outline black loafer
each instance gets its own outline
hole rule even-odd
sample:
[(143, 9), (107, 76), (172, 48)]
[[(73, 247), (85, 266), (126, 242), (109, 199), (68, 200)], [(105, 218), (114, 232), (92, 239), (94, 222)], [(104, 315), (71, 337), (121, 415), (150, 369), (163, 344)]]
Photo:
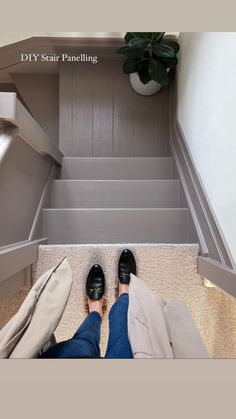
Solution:
[(129, 284), (130, 280), (130, 275), (131, 273), (135, 275), (136, 275), (136, 264), (135, 259), (133, 253), (128, 249), (126, 249), (122, 251), (118, 264), (118, 275), (120, 283), (125, 284)]
[(93, 265), (89, 272), (86, 283), (86, 293), (89, 299), (94, 300), (100, 300), (104, 294), (105, 288), (105, 279), (103, 271), (100, 265), (96, 264), (97, 265)]

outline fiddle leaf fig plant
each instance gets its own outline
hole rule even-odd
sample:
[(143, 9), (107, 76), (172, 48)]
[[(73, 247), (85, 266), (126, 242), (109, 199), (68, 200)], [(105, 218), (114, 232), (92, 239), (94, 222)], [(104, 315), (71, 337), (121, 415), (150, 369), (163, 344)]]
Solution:
[(178, 42), (166, 39), (164, 37), (165, 32), (157, 32), (153, 33), (149, 32), (127, 32), (124, 38), (126, 45), (121, 47), (115, 51), (116, 54), (125, 56), (126, 60), (124, 61), (123, 70), (125, 74), (137, 72), (142, 83), (147, 84), (151, 79), (163, 86), (167, 86), (169, 82), (169, 70), (177, 66), (178, 60), (176, 56), (180, 48)]

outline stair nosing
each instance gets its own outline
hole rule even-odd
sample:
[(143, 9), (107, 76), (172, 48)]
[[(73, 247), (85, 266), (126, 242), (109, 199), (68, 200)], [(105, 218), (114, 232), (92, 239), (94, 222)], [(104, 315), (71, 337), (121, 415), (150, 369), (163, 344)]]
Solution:
[(53, 182), (72, 182), (70, 181), (77, 182), (146, 182), (175, 182), (179, 183), (180, 181), (180, 179), (54, 179)]
[(126, 159), (173, 159), (173, 156), (67, 156), (65, 157), (64, 155), (63, 160), (68, 159), (90, 159), (88, 160), (97, 159), (123, 159), (121, 160)]
[[(65, 244), (47, 244), (39, 245), (40, 250), (41, 249), (45, 249), (50, 250), (50, 247), (85, 247), (94, 246), (99, 247), (106, 246), (108, 245), (112, 247), (116, 247), (122, 245), (123, 247), (123, 243), (77, 243), (67, 243)], [(164, 243), (166, 242), (161, 243), (143, 242), (144, 243), (138, 242), (128, 242), (125, 244), (133, 244), (131, 245), (140, 247), (144, 245), (150, 245), (150, 247), (163, 247), (161, 246), (170, 247), (180, 247), (178, 246), (189, 247), (194, 246), (199, 248), (199, 243), (195, 242), (177, 243), (170, 243), (172, 242)]]
[(148, 207), (136, 208), (138, 207), (131, 208), (121, 207), (123, 208), (119, 208), (113, 207), (115, 208), (109, 208), (97, 207), (95, 208), (87, 207), (85, 208), (44, 208), (43, 211), (60, 211), (64, 210), (69, 211), (99, 211), (103, 210), (108, 211), (122, 211), (126, 210), (131, 211), (175, 211), (188, 211), (190, 210), (186, 207), (180, 207), (182, 208), (176, 207), (170, 207), (164, 208), (160, 207), (158, 208), (154, 207), (150, 208)]

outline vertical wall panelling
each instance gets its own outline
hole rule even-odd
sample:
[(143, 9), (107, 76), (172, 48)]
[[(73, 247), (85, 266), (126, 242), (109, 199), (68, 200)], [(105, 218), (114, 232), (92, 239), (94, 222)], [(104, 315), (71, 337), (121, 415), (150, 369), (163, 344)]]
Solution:
[(149, 97), (138, 95), (140, 94), (135, 93), (134, 108), (134, 152), (136, 156), (152, 156), (154, 151), (154, 134), (153, 130), (154, 118), (154, 114), (153, 110), (154, 104), (154, 96)]
[(59, 147), (61, 151), (65, 156), (69, 156), (73, 155), (72, 144), (72, 117), (73, 105), (72, 101), (73, 93), (73, 80), (72, 65), (67, 63), (62, 63), (60, 66), (60, 77), (59, 92), (60, 98), (59, 121)]
[(168, 89), (162, 89), (157, 95), (149, 97), (141, 96), (134, 92), (129, 83), (129, 76), (123, 74), (122, 68), (123, 62), (118, 58), (108, 58), (100, 57), (98, 64), (86, 63), (67, 63), (60, 66), (60, 148), (64, 155), (77, 157), (90, 156), (168, 156), (167, 146), (169, 121), (168, 110)]
[(93, 92), (93, 156), (113, 156), (113, 76), (113, 66), (111, 60), (98, 65), (94, 65), (93, 73), (93, 81), (94, 85)]
[(72, 138), (71, 155), (80, 156), (93, 156), (93, 76), (93, 68), (91, 63), (82, 63), (81, 65), (77, 63), (73, 63), (73, 93), (72, 99), (73, 103), (72, 132)]
[(122, 68), (119, 68), (119, 71), (116, 70), (117, 64), (114, 68), (113, 88), (114, 100), (114, 156), (133, 156), (134, 152), (134, 128), (133, 124), (134, 104), (134, 91), (130, 88), (129, 77), (122, 73)]
[(169, 88), (163, 88), (155, 97), (155, 104), (156, 108), (155, 110), (154, 133), (155, 131), (154, 138), (155, 138), (154, 145), (154, 155), (167, 155), (168, 153), (169, 127)]

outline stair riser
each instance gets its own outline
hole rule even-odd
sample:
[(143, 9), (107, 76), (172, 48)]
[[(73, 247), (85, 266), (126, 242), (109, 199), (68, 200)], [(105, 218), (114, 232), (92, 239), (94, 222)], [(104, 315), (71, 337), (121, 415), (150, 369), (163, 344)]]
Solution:
[(110, 180), (115, 179), (170, 179), (174, 178), (173, 161), (172, 157), (154, 157), (152, 158), (138, 157), (136, 158), (63, 158), (61, 174), (61, 179), (106, 179)]
[(187, 209), (167, 209), (149, 210), (145, 209), (141, 210), (133, 209), (129, 210), (125, 209), (115, 210), (94, 210), (43, 210), (43, 236), (47, 237), (50, 244), (96, 243), (186, 243), (191, 242), (188, 229), (189, 219), (189, 214)]
[(178, 208), (180, 205), (179, 180), (139, 181), (65, 181), (59, 180), (53, 182), (51, 197), (51, 207), (54, 208), (136, 208)]

